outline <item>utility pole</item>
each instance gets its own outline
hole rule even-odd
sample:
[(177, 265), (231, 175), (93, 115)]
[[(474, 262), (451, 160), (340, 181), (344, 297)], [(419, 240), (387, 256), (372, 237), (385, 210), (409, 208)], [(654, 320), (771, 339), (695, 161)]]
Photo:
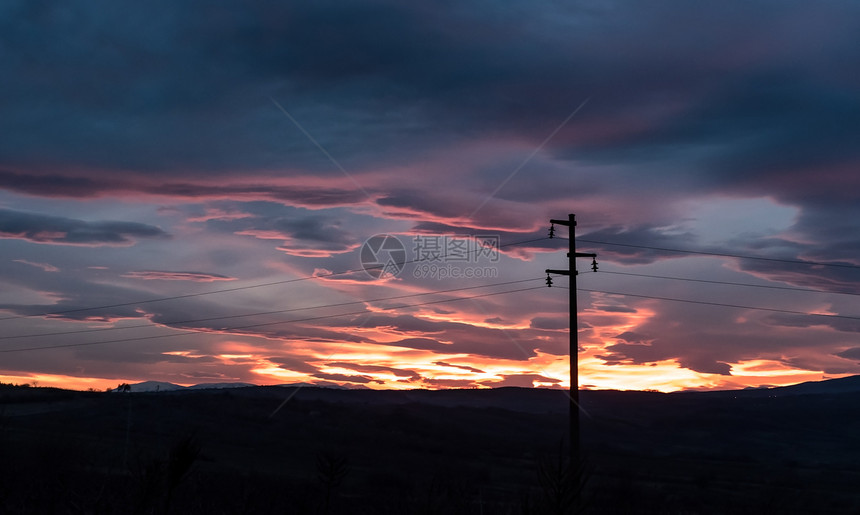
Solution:
[(579, 253), (575, 251), (575, 231), (576, 223), (574, 214), (569, 214), (568, 220), (550, 219), (551, 225), (549, 232), (549, 237), (554, 238), (554, 224), (569, 226), (569, 249), (568, 256), (569, 266), (568, 270), (547, 269), (547, 286), (552, 287), (552, 281), (550, 274), (566, 275), (570, 277), (569, 294), (569, 306), (570, 328), (569, 334), (570, 346), (570, 385), (569, 406), (570, 472), (573, 476), (580, 465), (581, 458), (580, 445), (580, 413), (578, 383), (578, 331), (577, 308), (576, 275), (577, 276), (575, 257), (592, 257), (592, 271), (597, 271), (596, 253)]

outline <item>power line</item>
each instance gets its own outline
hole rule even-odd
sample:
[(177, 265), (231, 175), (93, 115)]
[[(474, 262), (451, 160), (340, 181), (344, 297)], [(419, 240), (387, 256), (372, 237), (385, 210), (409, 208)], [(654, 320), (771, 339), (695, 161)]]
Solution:
[(626, 244), (578, 238), (578, 241), (583, 242), (601, 245), (607, 245), (642, 249), (671, 252), (723, 257), (728, 257), (753, 260), (794, 264), (799, 264), (811, 266), (838, 267), (836, 268), (860, 269), (860, 266), (843, 263), (831, 263), (788, 259), (772, 258), (737, 254), (690, 250), (686, 249), (679, 249), (630, 244)]
[[(58, 315), (87, 311), (152, 303), (189, 298), (258, 288), (292, 283), (314, 279), (324, 278), (378, 269), (384, 269), (386, 265), (375, 265), (372, 266), (314, 275), (290, 279), (244, 286), (179, 295), (97, 306), (39, 313), (35, 314), (0, 317), (0, 321)], [(548, 237), (542, 237), (522, 241), (499, 244), (498, 249), (506, 247), (531, 243), (548, 239)], [(400, 267), (407, 264), (436, 259), (434, 257), (418, 258), (394, 263)], [(483, 249), (477, 249), (467, 252), (468, 254), (485, 250)]]
[(860, 293), (854, 292), (835, 291), (793, 287), (770, 285), (761, 285), (746, 283), (723, 281), (699, 279), (657, 275), (612, 271), (600, 270), (599, 273), (628, 276), (673, 280), (712, 284), (738, 286), (766, 289), (793, 291), (816, 293), (836, 294), (856, 296), (860, 296)]
[[(481, 285), (418, 293), (400, 295), (373, 299), (368, 299), (337, 303), (252, 313), (203, 318), (199, 319), (181, 320), (157, 323), (164, 326), (240, 318), (246, 317), (267, 315), (318, 309), (323, 309), (357, 304), (378, 302), (405, 298), (447, 293), (522, 283), (541, 279), (542, 277), (532, 278)], [(153, 328), (153, 324), (139, 324), (129, 326), (61, 331), (21, 335), (5, 336), (0, 336), (0, 340), (7, 340), (36, 337), (55, 336), (114, 331), (143, 328)]]
[[(35, 347), (25, 347), (10, 349), (1, 349), (0, 353), (23, 352), (28, 351), (78, 347), (149, 340), (161, 338), (185, 336), (196, 334), (214, 332), (201, 330), (181, 330), (184, 332), (166, 335), (155, 335), (140, 337), (101, 341), (50, 345)], [(545, 286), (539, 286), (487, 293), (449, 299), (436, 300), (390, 307), (380, 308), (385, 311), (435, 304), (507, 294), (540, 289)], [(338, 317), (366, 314), (374, 315), (366, 311), (355, 311), (351, 312), (289, 320), (247, 325), (220, 329), (217, 331), (231, 331), (291, 323), (314, 321)]]
[(793, 310), (742, 305), (684, 299), (668, 297), (644, 295), (583, 288), (578, 288), (578, 291), (607, 294), (667, 301), (714, 306), (764, 311), (798, 315), (855, 320), (860, 320), (860, 316), (828, 314), (810, 313)]

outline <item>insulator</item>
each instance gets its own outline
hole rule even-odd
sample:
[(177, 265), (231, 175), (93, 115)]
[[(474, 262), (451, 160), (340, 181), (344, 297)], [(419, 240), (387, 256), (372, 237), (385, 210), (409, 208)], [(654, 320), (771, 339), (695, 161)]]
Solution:
[(548, 237), (551, 238), (555, 237), (554, 236), (554, 224), (551, 224), (551, 226), (549, 229)]
[(546, 278), (546, 281), (547, 287), (552, 287), (552, 279), (550, 275), (548, 274)]
[(596, 260), (596, 258), (593, 258), (592, 266), (592, 270), (595, 272), (599, 271), (598, 270), (598, 264)]

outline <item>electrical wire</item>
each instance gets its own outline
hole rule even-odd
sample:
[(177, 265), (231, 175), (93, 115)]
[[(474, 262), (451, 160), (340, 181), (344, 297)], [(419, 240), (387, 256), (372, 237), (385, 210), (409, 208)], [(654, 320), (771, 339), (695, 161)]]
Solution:
[(763, 257), (737, 254), (702, 251), (698, 251), (640, 245), (618, 243), (587, 239), (588, 238), (577, 238), (576, 242), (582, 242), (601, 245), (607, 245), (650, 250), (691, 254), (722, 257), (726, 257), (773, 262), (793, 264), (800, 264), (810, 266), (837, 267), (837, 268), (860, 269), (860, 266), (844, 263), (833, 263)]
[[(410, 294), (329, 304), (302, 307), (271, 311), (213, 317), (165, 322), (158, 322), (157, 325), (168, 327), (172, 325), (214, 321), (265, 315), (279, 314), (316, 309), (323, 309), (365, 303), (369, 303), (447, 293), (522, 283), (542, 279), (541, 277), (489, 284)], [(0, 336), (0, 340), (7, 340), (36, 337), (68, 335), (113, 331), (143, 328), (153, 328), (153, 324), (139, 324), (127, 326), (61, 331), (20, 335)]]
[(628, 276), (672, 280), (712, 284), (736, 286), (766, 289), (815, 293), (837, 294), (855, 296), (860, 296), (860, 293), (843, 291), (820, 290), (814, 289), (793, 287), (770, 285), (761, 285), (746, 283), (723, 281), (699, 279), (657, 275), (635, 273), (614, 271), (609, 271), (601, 269), (598, 273)]
[[(91, 342), (72, 343), (31, 347), (24, 347), (9, 349), (0, 349), (0, 353), (6, 353), (76, 347), (150, 340), (162, 338), (185, 336), (195, 334), (216, 332), (215, 330), (180, 330), (184, 332), (165, 335), (156, 335)], [(492, 292), (450, 299), (445, 299), (388, 307), (378, 308), (385, 311), (472, 299), (540, 289), (545, 286), (536, 286), (498, 292)], [(218, 329), (217, 332), (225, 331), (231, 331), (292, 323), (314, 321), (339, 317), (366, 314), (373, 315), (375, 312), (359, 311), (289, 320), (254, 324)]]
[[(586, 292), (607, 294), (612, 295), (659, 300), (702, 305), (773, 312), (798, 315), (855, 320), (860, 320), (860, 316), (830, 314), (810, 313), (793, 310), (752, 306), (713, 302), (692, 300), (658, 296), (627, 293), (577, 287), (577, 290)], [(565, 289), (570, 289), (566, 287), (559, 287)]]
[[(318, 279), (378, 269), (382, 269), (387, 265), (376, 265), (337, 272), (324, 273), (278, 281), (208, 291), (127, 302), (113, 304), (38, 313), (34, 314), (0, 317), (0, 321), (28, 318), (51, 316), (101, 309), (105, 309), (152, 303), (211, 295), (292, 283), (314, 279)], [(542, 237), (522, 241), (499, 244), (499, 249), (511, 246), (527, 244), (548, 239), (548, 237)], [(394, 263), (399, 266), (436, 259), (435, 256), (431, 258), (418, 258)], [(468, 252), (469, 253), (484, 251), (486, 249), (476, 249)]]

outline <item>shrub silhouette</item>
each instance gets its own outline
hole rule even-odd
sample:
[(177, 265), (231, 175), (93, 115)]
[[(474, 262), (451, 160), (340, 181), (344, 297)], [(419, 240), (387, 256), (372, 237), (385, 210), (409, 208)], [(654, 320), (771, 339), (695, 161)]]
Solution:
[(562, 453), (558, 453), (556, 460), (548, 459), (541, 460), (538, 464), (537, 476), (540, 489), (540, 496), (537, 503), (537, 513), (552, 515), (566, 515), (583, 512), (585, 508), (582, 496), (585, 485), (587, 481), (586, 467), (583, 462), (577, 467), (572, 467), (569, 461), (564, 458)]
[(322, 513), (326, 515), (330, 512), (332, 500), (342, 484), (349, 471), (348, 461), (346, 457), (342, 455), (335, 455), (331, 453), (322, 453), (317, 456), (317, 478), (323, 490), (323, 500)]

